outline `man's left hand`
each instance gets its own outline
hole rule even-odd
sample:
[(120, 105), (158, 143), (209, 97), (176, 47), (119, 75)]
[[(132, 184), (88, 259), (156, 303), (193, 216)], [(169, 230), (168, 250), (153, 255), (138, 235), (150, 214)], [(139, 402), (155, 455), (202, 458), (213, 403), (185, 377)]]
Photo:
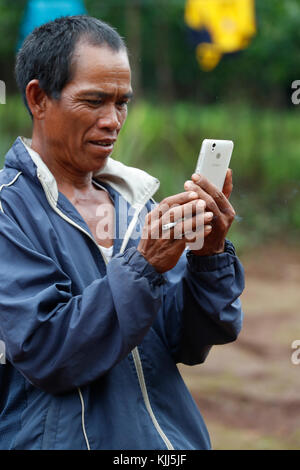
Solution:
[(216, 186), (209, 182), (208, 179), (201, 175), (197, 174), (192, 174), (192, 181), (186, 181), (184, 186), (185, 190), (197, 192), (199, 198), (206, 202), (206, 211), (213, 212), (214, 217), (211, 223), (212, 227), (211, 233), (205, 237), (202, 249), (198, 250), (192, 250), (193, 253), (200, 256), (207, 256), (222, 253), (224, 250), (226, 236), (231, 225), (235, 217), (235, 212), (228, 200), (232, 191), (232, 170), (228, 169), (223, 187), (223, 191), (219, 191)]

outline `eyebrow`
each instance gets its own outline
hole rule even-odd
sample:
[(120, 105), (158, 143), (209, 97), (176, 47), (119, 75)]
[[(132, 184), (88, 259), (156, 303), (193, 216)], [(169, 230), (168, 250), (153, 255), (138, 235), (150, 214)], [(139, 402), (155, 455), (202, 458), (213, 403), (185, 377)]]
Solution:
[[(112, 93), (110, 93), (98, 91), (94, 91), (90, 90), (92, 91), (87, 91), (82, 93), (81, 96), (86, 97), (94, 97), (106, 99), (109, 98), (111, 98), (115, 95)], [(133, 92), (129, 92), (122, 95), (121, 94), (121, 98), (126, 99), (132, 99), (133, 95)]]

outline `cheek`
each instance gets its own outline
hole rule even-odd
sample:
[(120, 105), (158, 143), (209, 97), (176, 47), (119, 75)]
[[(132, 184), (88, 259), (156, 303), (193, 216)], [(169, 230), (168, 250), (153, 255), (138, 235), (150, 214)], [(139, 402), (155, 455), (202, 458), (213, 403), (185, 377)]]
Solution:
[(64, 128), (63, 121), (61, 118), (61, 114), (59, 113), (49, 113), (45, 120), (44, 119), (44, 124), (47, 136), (53, 136), (51, 137), (59, 136), (64, 132)]
[(119, 116), (119, 120), (121, 127), (120, 125), (121, 129), (124, 124), (126, 120), (128, 112), (127, 108), (121, 111), (120, 112)]

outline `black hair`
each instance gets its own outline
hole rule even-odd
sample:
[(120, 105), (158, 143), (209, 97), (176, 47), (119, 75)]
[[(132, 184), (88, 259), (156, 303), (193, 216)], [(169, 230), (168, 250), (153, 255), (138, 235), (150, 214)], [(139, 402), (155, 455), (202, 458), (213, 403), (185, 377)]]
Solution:
[(35, 28), (31, 34), (26, 38), (16, 58), (15, 74), (17, 83), (22, 95), (25, 104), (31, 116), (26, 97), (26, 88), (28, 83), (34, 79), (38, 79), (40, 87), (44, 90), (47, 95), (55, 99), (59, 99), (61, 92), (64, 87), (72, 78), (72, 60), (74, 51), (77, 43), (82, 39), (89, 44), (97, 46), (107, 46), (116, 52), (127, 49), (123, 40), (114, 28), (96, 18), (85, 15), (83, 15), (61, 17)]

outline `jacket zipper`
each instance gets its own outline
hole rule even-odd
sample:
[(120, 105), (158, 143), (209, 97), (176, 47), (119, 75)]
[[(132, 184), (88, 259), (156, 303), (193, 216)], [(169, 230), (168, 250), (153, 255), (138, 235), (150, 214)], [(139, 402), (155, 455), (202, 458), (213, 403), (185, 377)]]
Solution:
[[(168, 450), (173, 450), (174, 448), (165, 434), (162, 430), (156, 418), (152, 409), (147, 390), (144, 375), (142, 364), (137, 346), (133, 351), (131, 352), (134, 360), (135, 367), (137, 372), (139, 383), (146, 408), (149, 414), (153, 424), (158, 433), (164, 442)], [(61, 210), (57, 208), (56, 204), (52, 199), (51, 195), (48, 191), (47, 185), (44, 182), (39, 172), (37, 175), (41, 183), (50, 206), (66, 221), (85, 234), (93, 241), (100, 251), (106, 264), (107, 264), (107, 260), (98, 244), (90, 234), (78, 224), (64, 214)], [(139, 204), (134, 215), (132, 222), (129, 226), (125, 235), (123, 243), (120, 251), (121, 255), (124, 251), (130, 237), (130, 233), (134, 228), (133, 220), (137, 221), (140, 212), (144, 206), (144, 204)], [(78, 391), (81, 403), (82, 411), (82, 428), (88, 451), (91, 450), (86, 431), (85, 423), (84, 402), (80, 387), (78, 387)]]
[(147, 390), (141, 361), (138, 349), (136, 346), (132, 352), (133, 357), (135, 366), (137, 373), (139, 382), (143, 397), (146, 408), (149, 414), (155, 428), (160, 436), (164, 442), (168, 450), (174, 450), (174, 448), (169, 440), (165, 434), (162, 430), (156, 418), (152, 409)]

